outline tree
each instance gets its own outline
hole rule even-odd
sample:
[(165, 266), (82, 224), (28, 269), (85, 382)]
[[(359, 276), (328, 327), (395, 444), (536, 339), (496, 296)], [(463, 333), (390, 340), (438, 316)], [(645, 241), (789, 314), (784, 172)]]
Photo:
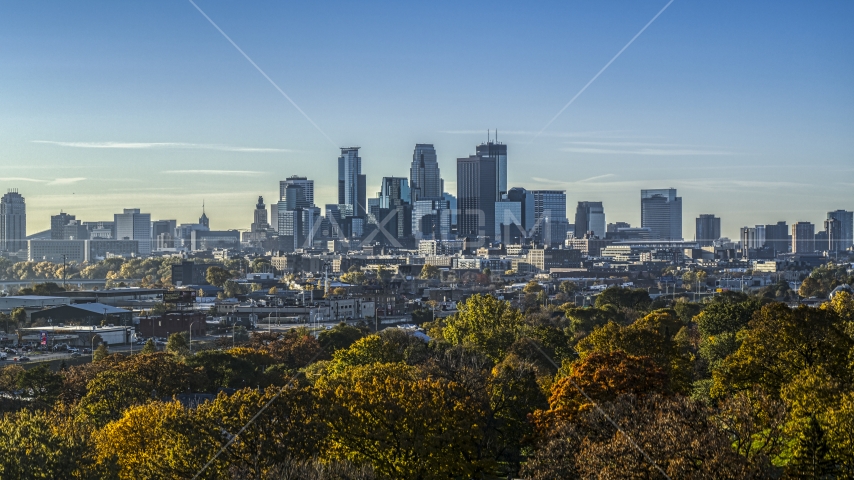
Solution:
[(575, 282), (569, 281), (562, 281), (559, 286), (559, 291), (567, 295), (571, 295), (578, 291), (579, 287)]
[[(184, 408), (177, 401), (167, 402), (155, 402), (134, 406), (125, 410), (119, 419), (108, 424), (94, 435), (95, 451), (100, 464), (114, 463), (118, 466), (117, 479), (141, 479), (150, 480), (166, 478), (192, 478), (227, 440), (225, 434), (216, 423), (201, 415), (201, 410)], [(221, 457), (206, 470), (207, 478), (224, 478), (227, 464), (226, 458)]]
[(430, 264), (425, 264), (422, 268), (420, 273), (419, 278), (427, 280), (430, 279), (439, 279), (440, 271), (438, 267)]
[(618, 287), (609, 287), (596, 296), (594, 306), (598, 308), (608, 304), (612, 304), (624, 308), (628, 308), (641, 311), (648, 309), (652, 302), (646, 289), (634, 289)]
[(97, 362), (102, 360), (109, 355), (108, 349), (106, 343), (101, 342), (98, 346), (93, 353), (93, 362)]
[(278, 288), (274, 286), (275, 287), (271, 287), (268, 291), (268, 295), (277, 295), (278, 293)]
[(62, 377), (56, 373), (52, 372), (46, 364), (43, 364), (19, 373), (17, 377), (17, 386), (32, 397), (49, 405), (53, 403), (58, 397), (60, 393), (62, 382)]
[(231, 280), (226, 280), (223, 285), (223, 292), (226, 298), (235, 298), (240, 295), (247, 294), (247, 287)]
[(318, 341), (328, 352), (333, 353), (338, 350), (349, 348), (355, 342), (364, 336), (364, 332), (356, 327), (350, 326), (343, 322), (330, 329), (319, 332), (317, 336)]
[(143, 354), (151, 354), (156, 352), (157, 348), (155, 344), (153, 339), (149, 338), (146, 342), (142, 349), (140, 353)]
[(227, 270), (221, 267), (216, 266), (212, 266), (207, 269), (205, 278), (208, 283), (215, 286), (219, 287), (223, 287), (225, 285), (226, 281), (232, 278), (232, 274)]
[[(605, 402), (599, 405), (623, 431), (619, 431), (595, 409), (583, 411), (572, 423), (560, 423), (538, 446), (522, 471), (522, 477), (536, 479), (559, 478), (597, 478), (620, 479), (663, 478), (660, 469), (670, 478), (703, 478), (734, 479), (766, 477), (760, 466), (752, 464), (732, 450), (728, 436), (715, 424), (707, 408), (681, 396), (666, 397), (658, 395), (641, 396), (624, 395), (611, 402)], [(640, 445), (644, 453), (638, 451)]]
[(667, 373), (648, 357), (641, 357), (629, 355), (621, 351), (596, 352), (579, 361), (569, 365), (569, 374), (562, 377), (552, 385), (549, 400), (549, 410), (535, 412), (533, 416), (535, 422), (540, 430), (553, 428), (556, 422), (571, 420), (583, 409), (591, 406), (590, 402), (614, 401), (618, 396), (627, 394), (640, 395), (655, 393), (666, 393), (668, 389)]
[(714, 383), (712, 389), (713, 396), (722, 396), (729, 392), (749, 389), (758, 384), (771, 395), (778, 397), (783, 387), (806, 369), (813, 370), (820, 366), (830, 379), (845, 385), (850, 385), (854, 379), (854, 374), (849, 367), (848, 356), (854, 345), (854, 340), (844, 333), (844, 322), (832, 310), (811, 308), (804, 306), (794, 309), (780, 303), (764, 305), (753, 317), (743, 335), (743, 340), (736, 351), (727, 357), (713, 374)]
[(177, 332), (169, 335), (165, 348), (167, 352), (180, 356), (184, 356), (188, 355), (190, 349), (187, 332)]
[(0, 477), (12, 479), (40, 479), (55, 478), (82, 479), (111, 478), (111, 462), (106, 461), (96, 467), (93, 444), (91, 438), (92, 432), (88, 425), (75, 419), (68, 409), (60, 407), (51, 411), (23, 409), (13, 414), (0, 417)]
[(523, 288), (523, 292), (527, 294), (536, 294), (543, 291), (543, 287), (536, 280), (530, 280)]
[(444, 339), (453, 344), (459, 344), (482, 352), (497, 363), (503, 358), (506, 351), (513, 343), (522, 329), (524, 324), (521, 312), (511, 306), (509, 302), (500, 300), (490, 295), (482, 295), (478, 294), (470, 297), (465, 302), (458, 305), (458, 312), (448, 318), (442, 332)]
[(329, 460), (348, 459), (358, 462), (371, 462), (379, 478), (474, 478), (494, 467), (494, 460), (479, 457), (477, 449), (478, 432), (476, 426), (481, 414), (467, 399), (465, 391), (460, 385), (441, 378), (423, 378), (415, 368), (400, 363), (357, 366), (347, 370), (344, 374), (319, 379), (316, 384), (319, 396), (329, 406), (328, 423), (330, 430), (330, 445), (325, 454)]

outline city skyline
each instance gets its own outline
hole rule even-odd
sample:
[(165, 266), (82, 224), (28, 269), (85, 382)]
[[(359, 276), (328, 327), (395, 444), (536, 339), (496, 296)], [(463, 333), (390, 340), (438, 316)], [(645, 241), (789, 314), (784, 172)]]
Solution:
[[(664, 6), (665, 2), (625, 3), (621, 6), (544, 4), (520, 9), (509, 4), (446, 6), (440, 9), (383, 4), (325, 9), (316, 6), (236, 5), (200, 2), (199, 7), (289, 95), (322, 131), (315, 129), (188, 3), (154, 9), (129, 5), (72, 6), (54, 2), (49, 8), (18, 4), (0, 19), (0, 39), (17, 46), (0, 52), (7, 73), (0, 88), (5, 104), (0, 119), (0, 191), (16, 188), (28, 199), (28, 232), (47, 230), (50, 216), (64, 210), (90, 221), (107, 220), (125, 208), (141, 208), (156, 218), (177, 218), (181, 224), (198, 217), (203, 200), (218, 229), (247, 229), (258, 195), (275, 199), (276, 181), (295, 174), (316, 180), (318, 206), (336, 202), (334, 162), (340, 146), (361, 145), (369, 195), (385, 176), (408, 176), (413, 144), (433, 143), (447, 192), (456, 192), (455, 159), (466, 155), (494, 129), (508, 148), (508, 188), (566, 191), (569, 211), (580, 201), (602, 201), (609, 219), (640, 225), (638, 190), (676, 187), (685, 199), (681, 225), (687, 239), (699, 213), (720, 216), (722, 235), (735, 239), (744, 225), (807, 221), (820, 226), (829, 210), (852, 209), (854, 141), (850, 137), (854, 96), (848, 87), (854, 79), (851, 63), (839, 61), (854, 43), (846, 26), (854, 11), (851, 4), (741, 6), (735, 11), (717, 10), (708, 5), (674, 2), (536, 140), (534, 135)], [(472, 15), (504, 20), (512, 12), (508, 35), (487, 39), (466, 35)], [(436, 27), (417, 36), (399, 35), (413, 14)], [(502, 66), (497, 75), (471, 75), (489, 51)], [(347, 20), (360, 23), (360, 38), (355, 40), (331, 26)]]

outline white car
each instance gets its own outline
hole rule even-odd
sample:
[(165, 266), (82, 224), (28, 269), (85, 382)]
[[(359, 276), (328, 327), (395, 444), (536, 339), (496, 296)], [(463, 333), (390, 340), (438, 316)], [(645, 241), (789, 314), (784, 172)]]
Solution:
[(79, 353), (79, 349), (77, 348), (70, 348), (69, 347), (68, 352), (73, 354), (74, 353)]

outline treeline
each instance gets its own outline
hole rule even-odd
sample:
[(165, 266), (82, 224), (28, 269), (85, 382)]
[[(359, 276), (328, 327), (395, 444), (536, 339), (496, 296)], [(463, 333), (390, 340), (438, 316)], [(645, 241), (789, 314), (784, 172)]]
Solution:
[(768, 299), (727, 292), (706, 305), (678, 302), (660, 309), (643, 290), (612, 288), (598, 296), (594, 308), (529, 306), (524, 312), (489, 295), (475, 295), (460, 305), (456, 315), (427, 324), (429, 343), (396, 328), (376, 333), (343, 324), (315, 336), (299, 328), (281, 335), (257, 333), (241, 346), (190, 354), (185, 342), (170, 337), (169, 352), (155, 352), (153, 343), (137, 356), (106, 355), (94, 363), (60, 370), (7, 368), (0, 372), (0, 394), (6, 414), (0, 422), (0, 478), (191, 478), (204, 469), (199, 478), (534, 478), (852, 478), (854, 472), (854, 299), (843, 292), (820, 308), (792, 308)]
[[(104, 279), (117, 283), (122, 280), (131, 279), (138, 281), (144, 286), (171, 286), (171, 267), (184, 261), (179, 257), (165, 257), (129, 258), (109, 258), (98, 262), (81, 264), (73, 263), (62, 264), (47, 261), (33, 262), (14, 262), (4, 257), (0, 257), (0, 280), (64, 280), (72, 282), (76, 279)], [(271, 266), (268, 260), (259, 258), (249, 262), (238, 259), (232, 259), (221, 262), (205, 261), (209, 263), (218, 263), (230, 276), (235, 277), (242, 271), (247, 269), (252, 272), (269, 271)]]

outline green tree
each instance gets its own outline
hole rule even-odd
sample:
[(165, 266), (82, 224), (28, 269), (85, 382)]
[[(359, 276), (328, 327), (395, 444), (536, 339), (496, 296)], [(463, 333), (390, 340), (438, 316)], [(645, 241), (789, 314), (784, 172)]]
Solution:
[(157, 348), (153, 340), (154, 339), (149, 338), (146, 342), (142, 349), (140, 353), (143, 354), (151, 354), (156, 352)]
[(170, 334), (165, 347), (167, 352), (180, 356), (184, 356), (188, 355), (190, 350), (187, 332), (175, 332), (177, 333)]
[(647, 310), (651, 304), (651, 300), (646, 289), (634, 289), (618, 287), (609, 287), (597, 295), (594, 306), (598, 308), (608, 304), (615, 305), (619, 307), (632, 309), (640, 311)]
[(45, 363), (36, 367), (20, 372), (17, 378), (17, 386), (26, 392), (34, 398), (48, 404), (52, 404), (58, 397), (61, 389), (62, 381), (62, 377), (52, 371)]
[(224, 287), (226, 281), (232, 278), (232, 274), (227, 270), (221, 267), (216, 266), (212, 266), (207, 269), (206, 276), (206, 281), (210, 284), (219, 287)]
[(349, 348), (355, 342), (364, 336), (364, 332), (356, 327), (350, 326), (342, 322), (331, 329), (322, 331), (318, 333), (317, 338), (318, 342), (329, 352), (334, 352), (338, 350)]
[(543, 291), (543, 287), (536, 280), (532, 280), (527, 283), (523, 289), (524, 294), (535, 294), (539, 293)]
[(108, 349), (106, 343), (101, 342), (98, 346), (93, 353), (93, 361), (98, 362), (106, 358), (109, 354)]
[(430, 264), (426, 264), (422, 267), (419, 278), (424, 279), (435, 279), (439, 278), (440, 271), (438, 267)]
[(514, 343), (524, 326), (524, 318), (520, 311), (512, 307), (509, 302), (500, 300), (490, 295), (483, 295), (477, 294), (468, 298), (465, 303), (458, 304), (458, 312), (448, 318), (442, 332), (444, 339), (453, 344), (459, 344), (483, 353), (498, 363), (504, 356), (507, 349)]

